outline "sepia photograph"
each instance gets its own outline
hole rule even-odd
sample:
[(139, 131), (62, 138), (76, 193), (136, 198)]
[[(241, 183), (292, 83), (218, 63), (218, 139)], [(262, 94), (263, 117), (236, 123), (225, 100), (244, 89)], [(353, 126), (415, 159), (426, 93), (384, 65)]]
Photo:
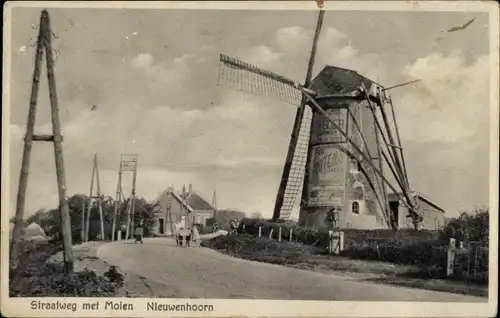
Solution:
[(292, 2), (96, 2), (9, 2), (4, 8), (1, 246), (2, 314), (14, 317), (60, 317), (263, 316), (461, 316), (495, 316), (497, 303), (498, 209), (498, 5), (493, 2), (430, 3), (397, 1), (351, 2), (313, 0)]

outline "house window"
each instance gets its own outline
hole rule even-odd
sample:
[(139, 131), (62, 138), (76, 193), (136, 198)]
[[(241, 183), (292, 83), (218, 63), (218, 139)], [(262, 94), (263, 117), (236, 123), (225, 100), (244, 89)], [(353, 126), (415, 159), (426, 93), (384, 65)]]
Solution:
[(351, 209), (352, 213), (357, 214), (359, 214), (359, 203), (355, 201), (355, 202), (352, 203), (352, 205)]

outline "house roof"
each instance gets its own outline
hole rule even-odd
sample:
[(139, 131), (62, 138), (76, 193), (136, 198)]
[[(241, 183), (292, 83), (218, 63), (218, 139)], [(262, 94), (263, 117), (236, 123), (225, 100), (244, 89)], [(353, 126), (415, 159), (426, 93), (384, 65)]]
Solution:
[(196, 193), (192, 192), (185, 198), (181, 195), (176, 193), (170, 188), (161, 193), (158, 197), (153, 203), (158, 203), (162, 197), (170, 194), (180, 203), (191, 212), (194, 210), (215, 210), (209, 203)]
[(191, 192), (187, 197), (187, 202), (188, 206), (195, 210), (213, 210), (214, 208), (205, 200), (200, 196), (194, 192)]
[[(442, 212), (445, 212), (445, 210), (435, 203), (435, 202), (425, 195), (419, 192), (414, 192), (414, 196), (418, 198), (419, 200), (423, 201), (432, 206), (438, 210)], [(399, 201), (399, 198), (404, 195), (400, 192), (396, 193), (388, 193), (387, 196), (389, 201), (392, 202)]]
[(181, 198), (181, 196), (176, 193), (170, 188), (169, 188), (165, 190), (153, 201), (153, 204), (157, 204), (162, 198), (168, 195), (172, 195), (173, 199), (174, 198), (187, 209), (188, 209), (189, 212), (192, 212), (193, 210), (187, 203), (186, 201)]

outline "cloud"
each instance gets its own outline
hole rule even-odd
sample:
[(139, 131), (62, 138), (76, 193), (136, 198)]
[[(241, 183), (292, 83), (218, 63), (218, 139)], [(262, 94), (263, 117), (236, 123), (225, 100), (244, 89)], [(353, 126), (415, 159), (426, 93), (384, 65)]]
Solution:
[(283, 50), (289, 53), (293, 53), (294, 50), (303, 50), (310, 44), (311, 36), (307, 31), (300, 27), (296, 26), (291, 26), (289, 27), (285, 27), (278, 30), (275, 38), (278, 46)]
[(151, 53), (141, 53), (135, 57), (132, 61), (132, 65), (137, 68), (142, 69), (149, 69), (155, 62), (155, 60)]
[(467, 63), (460, 50), (456, 50), (447, 55), (435, 53), (420, 59), (402, 69), (406, 80), (421, 79), (421, 81), (402, 90), (397, 101), (402, 122), (402, 132), (405, 138), (422, 142), (429, 141), (437, 141), (462, 142), (469, 137), (477, 137), (479, 132), (485, 133), (484, 128), (488, 129), (489, 95), (489, 60), (487, 56), (482, 56), (472, 63)]
[(242, 58), (249, 63), (257, 65), (261, 65), (263, 67), (269, 66), (279, 62), (283, 55), (283, 53), (277, 52), (271, 48), (264, 45), (260, 45), (250, 49)]

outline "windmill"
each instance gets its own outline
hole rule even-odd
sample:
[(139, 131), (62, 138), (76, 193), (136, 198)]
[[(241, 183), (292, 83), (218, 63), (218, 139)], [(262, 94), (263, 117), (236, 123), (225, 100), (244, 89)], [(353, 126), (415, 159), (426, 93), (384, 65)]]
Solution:
[[(391, 97), (386, 93), (390, 89), (410, 83), (406, 83), (386, 88), (354, 71), (328, 65), (313, 79), (312, 75), (319, 36), (325, 12), (320, 9), (304, 84), (225, 55), (221, 53), (218, 85), (225, 87), (271, 98), (297, 107), (289, 145), (273, 211), (273, 219), (289, 219), (301, 189), (299, 223), (306, 226), (322, 226), (330, 213), (336, 213), (338, 227), (360, 227), (359, 220), (385, 228), (397, 228), (396, 213), (390, 211), (386, 192), (388, 187), (408, 208), (409, 216), (416, 228), (423, 219), (408, 181), (402, 147)], [(384, 173), (384, 167), (388, 167), (397, 184), (392, 184)], [(358, 214), (354, 222), (351, 214)], [(389, 108), (392, 118), (392, 123), (388, 112)]]

